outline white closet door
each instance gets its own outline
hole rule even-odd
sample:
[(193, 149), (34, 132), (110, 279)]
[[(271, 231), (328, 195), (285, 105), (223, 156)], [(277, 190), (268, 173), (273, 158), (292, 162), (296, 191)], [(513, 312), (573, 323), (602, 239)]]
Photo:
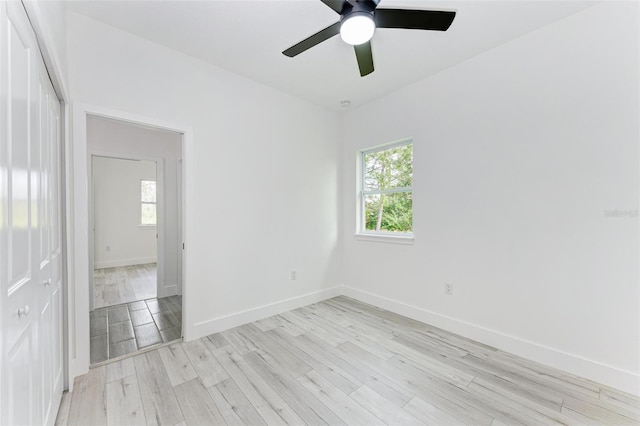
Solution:
[(39, 148), (40, 160), (38, 164), (40, 175), (38, 197), (40, 253), (39, 258), (39, 286), (38, 290), (40, 367), (39, 381), (38, 385), (41, 391), (41, 411), (43, 418), (43, 424), (53, 424), (62, 392), (63, 383), (62, 368), (62, 347), (60, 338), (62, 330), (61, 258), (60, 193), (60, 181), (59, 177), (60, 163), (60, 106), (43, 67), (40, 68), (38, 89), (40, 93), (38, 106)]
[(0, 365), (0, 424), (54, 424), (62, 391), (62, 343), (60, 216), (60, 115), (59, 104), (50, 82), (39, 51), (34, 34), (20, 1), (0, 1)]

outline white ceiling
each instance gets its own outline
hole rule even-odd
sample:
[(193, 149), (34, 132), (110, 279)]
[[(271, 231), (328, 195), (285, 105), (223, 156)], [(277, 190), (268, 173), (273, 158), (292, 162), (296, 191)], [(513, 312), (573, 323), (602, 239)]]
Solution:
[(400, 8), (454, 10), (458, 14), (447, 32), (388, 29), (377, 30), (372, 42), (376, 72), (366, 77), (360, 77), (353, 49), (337, 36), (293, 58), (286, 57), (280, 52), (338, 20), (339, 16), (318, 0), (242, 0), (222, 1), (130, 0), (124, 1), (100, 0), (96, 1), (66, 1), (68, 9), (121, 29), (315, 103), (334, 109), (340, 109), (340, 101), (346, 99), (356, 106), (429, 76), (487, 50), (595, 4), (584, 1), (512, 1), (382, 0), (379, 8)]

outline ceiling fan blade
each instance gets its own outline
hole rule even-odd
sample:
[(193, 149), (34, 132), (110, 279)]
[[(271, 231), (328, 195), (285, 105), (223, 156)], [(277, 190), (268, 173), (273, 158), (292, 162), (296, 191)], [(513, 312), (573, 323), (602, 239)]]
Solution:
[(336, 13), (341, 14), (344, 7), (345, 0), (319, 0), (323, 3), (335, 11)]
[(358, 64), (361, 76), (363, 77), (373, 72), (374, 68), (372, 52), (371, 45), (370, 41), (363, 44), (354, 46), (355, 51)]
[(446, 31), (452, 23), (456, 13), (448, 11), (412, 10), (398, 9), (376, 9), (375, 14), (376, 28), (393, 28), (414, 29), (429, 30)]
[(340, 30), (340, 23), (338, 22), (322, 30), (311, 36), (291, 47), (282, 52), (286, 56), (293, 57), (330, 38), (338, 34)]

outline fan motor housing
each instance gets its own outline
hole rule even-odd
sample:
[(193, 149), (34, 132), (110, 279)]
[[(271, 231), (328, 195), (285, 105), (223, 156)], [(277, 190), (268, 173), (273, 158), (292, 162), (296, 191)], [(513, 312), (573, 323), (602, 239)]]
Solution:
[(361, 15), (367, 16), (374, 19), (374, 13), (376, 6), (375, 2), (370, 1), (362, 2), (358, 1), (354, 6), (350, 3), (346, 3), (344, 8), (341, 14), (340, 21), (341, 23), (350, 18), (354, 16)]

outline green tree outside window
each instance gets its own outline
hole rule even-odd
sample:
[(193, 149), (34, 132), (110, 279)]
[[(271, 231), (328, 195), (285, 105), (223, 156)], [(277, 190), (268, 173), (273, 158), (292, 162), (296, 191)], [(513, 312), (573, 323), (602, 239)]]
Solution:
[(361, 196), (363, 215), (363, 232), (382, 232), (411, 233), (413, 222), (412, 193), (413, 146), (410, 142), (402, 145), (370, 151), (362, 152), (362, 191)]
[(141, 225), (148, 226), (155, 226), (157, 222), (156, 195), (156, 181), (148, 180), (141, 180)]

